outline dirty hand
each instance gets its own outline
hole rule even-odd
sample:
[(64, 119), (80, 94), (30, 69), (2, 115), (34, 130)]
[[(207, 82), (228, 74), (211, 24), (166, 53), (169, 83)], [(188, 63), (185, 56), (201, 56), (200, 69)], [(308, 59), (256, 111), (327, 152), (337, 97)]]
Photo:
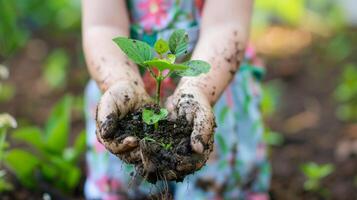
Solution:
[[(170, 115), (169, 117), (174, 119), (180, 116), (184, 116), (190, 124), (191, 122), (193, 126), (193, 131), (191, 134), (191, 146), (194, 152), (202, 156), (199, 163), (195, 166), (190, 166), (196, 169), (201, 168), (208, 158), (210, 153), (213, 149), (214, 131), (215, 126), (216, 128), (215, 118), (210, 104), (208, 99), (201, 89), (189, 83), (183, 83), (177, 88), (175, 92), (172, 96), (168, 98), (166, 105), (169, 111)], [(182, 166), (183, 170), (187, 170), (185, 166)]]
[(135, 160), (139, 158), (136, 151), (138, 144), (138, 140), (136, 137), (130, 136), (123, 138), (116, 138), (115, 133), (117, 130), (117, 121), (123, 118), (127, 113), (135, 110), (142, 106), (146, 103), (150, 101), (150, 97), (146, 92), (142, 84), (137, 83), (139, 82), (121, 81), (111, 86), (104, 94), (101, 98), (97, 108), (96, 119), (96, 132), (98, 140), (112, 153), (116, 155), (122, 159), (130, 163)]

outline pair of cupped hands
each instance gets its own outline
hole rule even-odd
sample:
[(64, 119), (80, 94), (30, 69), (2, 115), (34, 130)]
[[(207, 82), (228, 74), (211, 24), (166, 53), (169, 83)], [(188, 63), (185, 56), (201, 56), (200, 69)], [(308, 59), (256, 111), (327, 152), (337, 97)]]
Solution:
[[(121, 159), (129, 163), (134, 163), (140, 160), (139, 139), (133, 136), (129, 136), (119, 141), (118, 141), (107, 136), (113, 135), (116, 130), (115, 124), (126, 115), (150, 102), (153, 102), (145, 90), (143, 84), (136, 81), (120, 81), (108, 88), (103, 95), (98, 105), (96, 117), (97, 135), (98, 140), (112, 153), (116, 155)], [(202, 89), (187, 81), (180, 84), (179, 85), (173, 95), (168, 98), (165, 105), (169, 112), (168, 119), (173, 120), (182, 116), (186, 118), (188, 122), (193, 125), (193, 131), (191, 134), (191, 146), (196, 155), (202, 158), (195, 162), (188, 161), (182, 162), (182, 166), (178, 166), (179, 169), (186, 170), (197, 170), (201, 168), (207, 160), (213, 148), (213, 134), (215, 126), (215, 118), (209, 100)]]

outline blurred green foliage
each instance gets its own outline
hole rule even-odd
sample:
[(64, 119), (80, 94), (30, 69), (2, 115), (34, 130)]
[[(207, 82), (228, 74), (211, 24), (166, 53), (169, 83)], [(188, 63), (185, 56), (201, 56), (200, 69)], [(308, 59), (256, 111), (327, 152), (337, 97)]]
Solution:
[[(73, 146), (68, 145), (70, 134), (70, 121), (72, 101), (72, 97), (66, 95), (53, 109), (43, 129), (33, 126), (23, 127), (18, 129), (12, 134), (12, 138), (16, 141), (22, 142), (26, 144), (27, 148), (13, 148), (6, 153), (5, 160), (6, 166), (13, 171), (19, 180), (27, 187), (33, 188), (46, 182), (60, 189), (65, 192), (71, 192), (78, 184), (82, 173), (78, 166), (80, 155), (85, 151), (85, 133), (82, 132), (75, 138)], [(33, 151), (27, 151), (28, 147)]]
[(322, 188), (321, 184), (321, 180), (331, 174), (334, 170), (334, 166), (331, 164), (324, 164), (320, 165), (314, 162), (310, 162), (304, 164), (300, 167), (302, 172), (305, 176), (306, 177), (306, 181), (304, 183), (304, 189), (308, 191), (317, 192), (324, 196), (328, 195), (326, 189)]
[[(273, 80), (266, 83), (264, 83), (262, 90), (263, 92), (261, 104), (261, 107), (263, 118), (268, 119), (274, 114), (276, 113), (277, 109), (280, 99), (282, 90), (280, 81)], [(282, 134), (271, 130), (268, 126), (266, 126), (263, 135), (263, 139), (265, 143), (271, 146), (277, 146), (282, 145), (283, 141), (284, 143), (284, 138)]]
[(43, 72), (43, 76), (49, 86), (54, 89), (60, 88), (65, 86), (66, 82), (67, 75), (69, 67), (69, 63), (70, 61), (68, 56), (65, 50), (59, 48), (50, 53), (45, 62)]
[(351, 40), (347, 35), (342, 32), (338, 34), (330, 40), (327, 46), (326, 52), (327, 56), (325, 56), (334, 62), (340, 62), (342, 61), (349, 56), (352, 52), (353, 47), (352, 46)]
[(264, 83), (263, 88), (263, 92), (261, 104), (261, 108), (262, 112), (265, 117), (268, 117), (272, 115), (276, 112), (281, 96), (281, 84), (279, 81), (274, 80)]
[(344, 16), (338, 2), (334, 0), (313, 0), (315, 1), (307, 0), (256, 0), (255, 2), (253, 23), (255, 28), (263, 28), (272, 23), (279, 23), (291, 26), (301, 26), (305, 24), (308, 20), (312, 20), (320, 22), (327, 26), (331, 28), (338, 28), (344, 25)]
[(336, 112), (337, 116), (340, 120), (349, 121), (357, 121), (357, 111), (356, 113), (357, 107), (357, 65), (352, 63), (350, 63), (345, 66), (344, 65), (344, 69), (340, 78), (340, 81), (335, 91), (334, 96), (337, 102), (338, 102), (338, 106)]
[(13, 187), (11, 183), (7, 181), (6, 176), (6, 172), (7, 171), (3, 170), (3, 165), (5, 156), (8, 151), (9, 144), (7, 141), (7, 130), (10, 128), (15, 128), (17, 127), (17, 123), (15, 119), (10, 115), (5, 113), (1, 114), (0, 115), (0, 192), (8, 191), (13, 189)]
[(0, 83), (0, 102), (7, 102), (11, 100), (15, 95), (16, 90), (15, 86), (9, 83)]
[(29, 1), (17, 0), (0, 0), (0, 17), (1, 21), (0, 26), (0, 58), (9, 56), (24, 45), (31, 35), (36, 34), (42, 34), (46, 36), (57, 37), (68, 37), (73, 34), (80, 35), (80, 19), (81, 15), (80, 8), (80, 0), (61, 0), (51, 1), (33, 0)]
[[(12, 84), (8, 83), (0, 82), (0, 102), (5, 102), (10, 100), (14, 97), (15, 93), (15, 88)], [(0, 80), (4, 80), (8, 78), (9, 76), (9, 71), (7, 67), (3, 65), (0, 64)]]

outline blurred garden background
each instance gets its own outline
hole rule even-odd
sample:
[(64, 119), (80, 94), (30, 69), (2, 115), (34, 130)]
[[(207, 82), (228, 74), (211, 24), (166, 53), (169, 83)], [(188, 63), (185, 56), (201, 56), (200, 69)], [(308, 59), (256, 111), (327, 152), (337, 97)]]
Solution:
[[(270, 146), (269, 152), (272, 162), (273, 175), (270, 194), (273, 199), (293, 200), (298, 199), (357, 199), (357, 2), (353, 0), (256, 0), (252, 25), (251, 40), (257, 52), (264, 60), (267, 70), (267, 74), (264, 80), (264, 95), (262, 107), (266, 124), (265, 139)], [(89, 78), (84, 61), (81, 44), (81, 23), (80, 0), (33, 0), (29, 1), (15, 0), (0, 0), (0, 199), (83, 199), (85, 135), (84, 130), (83, 99), (83, 90)]]

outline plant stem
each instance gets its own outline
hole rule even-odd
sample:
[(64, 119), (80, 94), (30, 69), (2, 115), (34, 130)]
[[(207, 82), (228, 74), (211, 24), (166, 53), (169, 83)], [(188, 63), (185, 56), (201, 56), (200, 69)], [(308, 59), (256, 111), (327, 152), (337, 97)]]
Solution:
[(156, 94), (155, 103), (159, 105), (160, 107), (160, 102), (161, 86), (162, 78), (163, 78), (161, 74), (161, 71), (159, 71), (159, 73), (156, 79), (157, 83)]
[[(157, 76), (156, 79), (157, 84), (156, 89), (156, 94), (155, 103), (160, 106), (160, 101), (161, 87), (161, 83), (163, 79), (162, 73), (163, 72), (159, 71)], [(158, 123), (157, 121), (154, 125), (155, 130), (159, 129), (158, 128)]]

